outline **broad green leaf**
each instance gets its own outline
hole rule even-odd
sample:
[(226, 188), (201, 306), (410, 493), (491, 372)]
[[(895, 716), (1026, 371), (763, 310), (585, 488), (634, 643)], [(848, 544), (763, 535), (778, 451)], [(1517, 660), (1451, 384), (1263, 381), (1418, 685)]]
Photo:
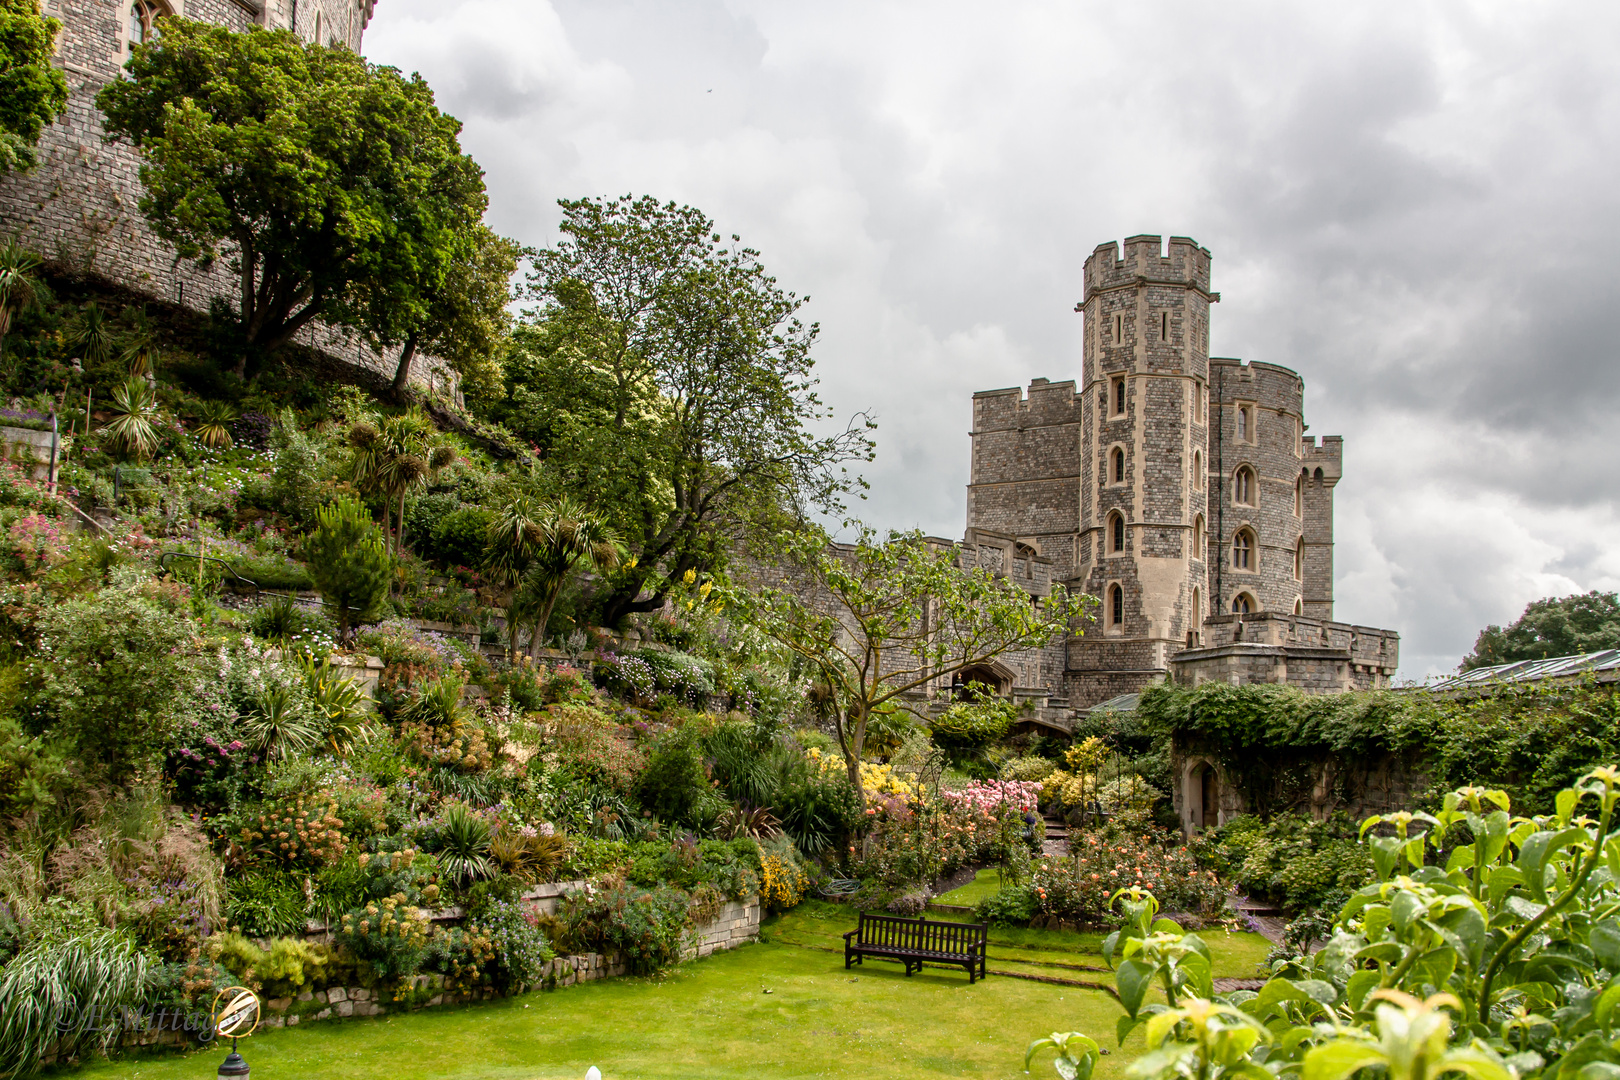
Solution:
[(1433, 1065), (1433, 1074), (1437, 1076), (1446, 1071), (1459, 1071), (1477, 1080), (1516, 1080), (1496, 1054), (1474, 1047), (1466, 1047), (1446, 1053)]
[(1137, 1018), (1131, 1015), (1123, 1015), (1116, 1020), (1116, 1034), (1118, 1045), (1122, 1046), (1125, 1039), (1129, 1034), (1140, 1022)]
[(1593, 1010), (1593, 1018), (1600, 1027), (1610, 1027), (1610, 1020), (1616, 1005), (1620, 1003), (1620, 979), (1615, 979), (1603, 990)]
[(1404, 935), (1414, 920), (1424, 911), (1427, 906), (1423, 898), (1409, 891), (1401, 890), (1390, 900), (1391, 926), (1398, 934)]
[(1555, 805), (1556, 817), (1560, 824), (1567, 824), (1573, 813), (1579, 798), (1579, 793), (1572, 789), (1565, 789), (1558, 792), (1555, 798)]
[(1147, 1021), (1145, 1032), (1146, 1045), (1151, 1049), (1157, 1048), (1173, 1031), (1184, 1015), (1180, 1010), (1167, 1010), (1156, 1014)]
[(1477, 967), (1481, 962), (1487, 929), (1484, 917), (1473, 905), (1464, 908), (1454, 909), (1433, 921), (1453, 937), (1470, 966)]
[(1145, 964), (1135, 960), (1126, 960), (1120, 964), (1116, 972), (1116, 988), (1120, 996), (1121, 1003), (1128, 1015), (1133, 1018), (1137, 1016), (1157, 966)]
[(1611, 918), (1593, 926), (1589, 934), (1588, 943), (1598, 963), (1614, 974), (1620, 974), (1620, 925)]
[(1312, 1048), (1306, 1055), (1302, 1067), (1302, 1080), (1343, 1080), (1362, 1068), (1386, 1063), (1388, 1059), (1374, 1044), (1346, 1039), (1341, 1039)]
[(1378, 987), (1381, 981), (1381, 973), (1374, 970), (1360, 970), (1351, 975), (1347, 982), (1346, 998), (1352, 1009), (1360, 1011), (1368, 994)]

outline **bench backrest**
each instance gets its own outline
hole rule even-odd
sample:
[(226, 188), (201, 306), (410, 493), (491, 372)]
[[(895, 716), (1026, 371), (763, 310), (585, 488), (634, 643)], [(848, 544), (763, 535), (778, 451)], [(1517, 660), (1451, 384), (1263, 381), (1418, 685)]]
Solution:
[(983, 949), (987, 939), (987, 925), (962, 923), (870, 914), (862, 911), (858, 927), (858, 938), (863, 945), (977, 956)]

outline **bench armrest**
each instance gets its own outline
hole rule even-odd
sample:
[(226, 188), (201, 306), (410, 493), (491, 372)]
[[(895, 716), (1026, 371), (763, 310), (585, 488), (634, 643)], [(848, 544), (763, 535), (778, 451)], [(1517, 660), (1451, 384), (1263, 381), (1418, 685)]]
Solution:
[(859, 929), (846, 932), (842, 935), (843, 939), (847, 942), (853, 937), (859, 933)]

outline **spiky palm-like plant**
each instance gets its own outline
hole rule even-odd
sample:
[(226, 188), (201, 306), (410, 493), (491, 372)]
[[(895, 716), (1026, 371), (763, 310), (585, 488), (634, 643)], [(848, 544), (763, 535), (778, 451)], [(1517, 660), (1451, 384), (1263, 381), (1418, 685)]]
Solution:
[(530, 561), (518, 588), (519, 605), (527, 610), (533, 625), (529, 650), (531, 656), (536, 655), (550, 617), (564, 584), (576, 567), (591, 566), (605, 570), (617, 569), (625, 555), (624, 545), (616, 532), (602, 520), (589, 514), (581, 504), (565, 496), (544, 507), (540, 520), (540, 536), (532, 548)]
[(22, 246), (17, 239), (13, 238), (0, 247), (0, 352), (3, 352), (4, 339), (16, 314), (32, 307), (37, 303), (40, 281), (36, 275), (42, 264), (39, 257)]
[(111, 359), (114, 349), (111, 323), (95, 301), (87, 302), (64, 341), (87, 364), (102, 364)]
[(156, 369), (160, 353), (156, 329), (142, 306), (133, 317), (134, 326), (132, 335), (120, 357), (127, 363), (130, 377), (145, 376)]
[(113, 390), (114, 416), (101, 430), (110, 448), (118, 453), (141, 460), (151, 457), (157, 449), (159, 440), (156, 423), (158, 414), (157, 404), (153, 389), (142, 379), (133, 377)]
[(284, 759), (308, 752), (320, 745), (323, 734), (321, 720), (312, 715), (288, 686), (273, 686), (265, 689), (256, 698), (251, 709), (243, 719), (244, 732), (250, 745), (269, 758)]
[(453, 448), (441, 442), (438, 431), (429, 417), (418, 406), (400, 415), (383, 418), (380, 422), (360, 421), (351, 427), (348, 438), (355, 451), (354, 482), (364, 490), (381, 492), (397, 517), (398, 526), (394, 533), (394, 549), (396, 556), (402, 549), (406, 497), (411, 491), (427, 483), (456, 459)]
[(204, 445), (218, 449), (230, 448), (233, 441), (228, 425), (238, 418), (238, 412), (227, 403), (219, 401), (205, 401), (197, 408), (192, 432)]
[(450, 805), (445, 815), (440, 848), (437, 855), (440, 866), (450, 878), (462, 883), (491, 876), (494, 868), (490, 855), (492, 832), (488, 822), (470, 810), (465, 804), (458, 802)]

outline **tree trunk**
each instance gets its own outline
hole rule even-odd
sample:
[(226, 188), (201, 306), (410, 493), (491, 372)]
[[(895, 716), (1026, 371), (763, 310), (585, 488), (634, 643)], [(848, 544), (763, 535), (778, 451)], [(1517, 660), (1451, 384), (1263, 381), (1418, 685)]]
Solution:
[(397, 401), (402, 401), (409, 382), (414, 356), (418, 343), (418, 334), (414, 332), (407, 337), (401, 352), (392, 382), (391, 391), (393, 398)]
[(395, 536), (395, 554), (396, 558), (402, 557), (402, 551), (406, 492), (403, 488), (399, 494), (398, 505), (397, 528)]

